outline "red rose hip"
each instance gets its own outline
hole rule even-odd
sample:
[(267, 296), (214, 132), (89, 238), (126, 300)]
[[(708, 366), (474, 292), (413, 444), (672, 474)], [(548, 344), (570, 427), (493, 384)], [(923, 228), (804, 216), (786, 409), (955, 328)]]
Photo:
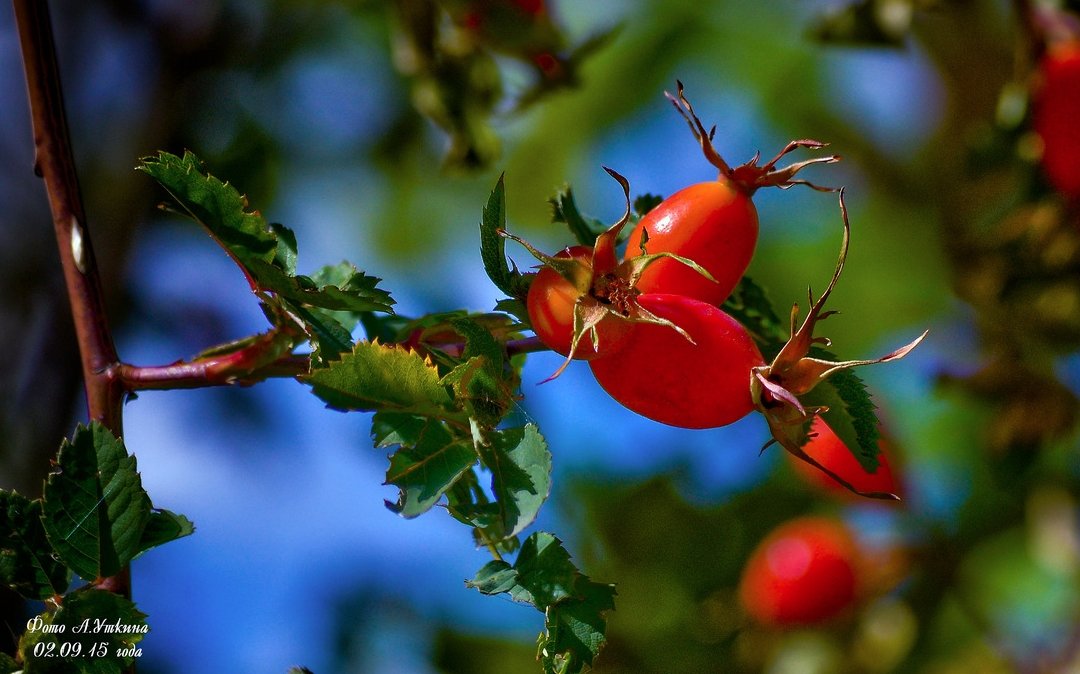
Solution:
[(756, 209), (745, 190), (725, 179), (691, 185), (673, 194), (649, 212), (632, 230), (626, 249), (626, 260), (640, 254), (643, 233), (647, 233), (646, 250), (650, 253), (669, 252), (691, 259), (711, 274), (714, 280), (710, 280), (688, 266), (672, 259), (659, 260), (645, 270), (636, 286), (643, 293), (663, 293), (688, 296), (718, 306), (725, 301), (747, 269), (755, 250), (759, 229)]
[[(872, 473), (866, 471), (844, 443), (828, 425), (820, 415), (813, 420), (810, 433), (814, 436), (801, 448), (807, 455), (845, 481), (858, 492), (866, 494), (897, 494), (899, 490), (897, 482), (885, 452), (886, 443), (883, 439), (879, 440), (878, 468)], [(828, 493), (842, 497), (853, 495), (851, 491), (824, 472), (788, 453), (797, 473), (809, 483)]]
[(1049, 181), (1057, 190), (1071, 199), (1080, 199), (1080, 116), (1080, 41), (1070, 41), (1050, 47), (1040, 65), (1041, 83), (1033, 98), (1033, 127), (1043, 142), (1042, 166)]
[(636, 300), (642, 308), (682, 329), (686, 336), (670, 326), (647, 323), (634, 323), (625, 342), (614, 357), (596, 359), (589, 362), (597, 381), (615, 400), (641, 415), (666, 424), (688, 428), (706, 428), (722, 426), (740, 419), (753, 409), (750, 388), (751, 368), (763, 365), (763, 358), (753, 340), (743, 326), (726, 313), (707, 303), (689, 297), (666, 294), (641, 294)]
[(738, 590), (740, 602), (751, 617), (763, 625), (775, 627), (795, 627), (821, 624), (839, 616), (856, 601), (858, 590), (858, 550), (848, 530), (840, 521), (822, 517), (807, 516), (789, 521), (771, 532), (752, 553), (745, 566)]

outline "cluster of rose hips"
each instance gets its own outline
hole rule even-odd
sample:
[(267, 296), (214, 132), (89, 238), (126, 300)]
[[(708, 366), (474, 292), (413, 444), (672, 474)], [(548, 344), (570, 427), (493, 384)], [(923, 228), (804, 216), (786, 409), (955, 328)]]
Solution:
[(677, 96), (668, 96), (689, 124), (707, 160), (719, 170), (719, 179), (681, 189), (655, 207), (634, 225), (621, 256), (615, 251), (620, 232), (630, 221), (629, 185), (623, 177), (607, 169), (622, 185), (627, 202), (625, 216), (597, 238), (594, 247), (577, 245), (549, 257), (519, 239), (544, 265), (532, 281), (526, 302), (533, 331), (546, 346), (568, 358), (588, 361), (597, 382), (620, 404), (650, 419), (678, 427), (701, 429), (729, 425), (756, 409), (765, 415), (775, 440), (792, 453), (855, 491), (884, 497), (893, 491), (879, 491), (872, 475), (861, 468), (843, 476), (806, 453), (808, 429), (822, 408), (805, 407), (798, 398), (840, 369), (902, 357), (922, 339), (874, 361), (831, 362), (813, 356), (811, 348), (828, 340), (812, 335), (817, 321), (829, 315), (823, 306), (840, 273), (847, 250), (848, 226), (842, 190), (840, 203), (845, 227), (843, 249), (832, 282), (798, 328), (793, 310), (790, 339), (767, 364), (753, 335), (737, 320), (721, 308), (743, 276), (753, 256), (758, 236), (758, 216), (751, 197), (760, 187), (802, 184), (827, 191), (794, 176), (807, 165), (835, 162), (838, 156), (820, 157), (778, 168), (778, 161), (799, 148), (820, 149), (826, 144), (811, 140), (793, 141), (770, 161), (760, 166), (757, 158), (732, 169), (712, 146), (713, 131), (705, 130), (679, 85)]
[[(746, 614), (760, 625), (779, 629), (821, 625), (848, 614), (860, 601), (882, 590), (874, 566), (881, 562), (870, 557), (846, 524), (835, 518), (815, 515), (795, 518), (776, 527), (752, 551), (744, 567), (738, 588), (738, 598)], [(1049, 184), (1071, 207), (1080, 204), (1080, 38), (1074, 32), (1058, 39), (1051, 39), (1039, 61), (1033, 78), (1031, 128), (1041, 142), (1040, 166)], [(857, 461), (820, 416), (812, 422), (810, 438), (803, 448), (804, 452), (842, 476), (861, 491), (894, 493), (897, 489), (896, 479), (883, 449), (878, 470), (873, 474), (863, 471)], [(835, 490), (838, 483), (804, 462), (795, 461), (795, 471), (808, 482), (827, 490)]]
[[(755, 546), (744, 565), (738, 587), (738, 601), (748, 617), (766, 628), (784, 629), (823, 625), (851, 615), (853, 608), (890, 590), (903, 577), (908, 565), (904, 549), (894, 543), (874, 549), (864, 545), (848, 524), (834, 516), (817, 514), (797, 517), (778, 525)], [(875, 473), (867, 473), (835, 433), (820, 417), (814, 419), (810, 438), (804, 448), (805, 453), (843, 477), (863, 493), (898, 493), (898, 481), (887, 458), (891, 449), (884, 436), (880, 441), (879, 465)], [(792, 464), (797, 474), (811, 486), (842, 501), (858, 498), (826, 474), (802, 461), (795, 460)]]

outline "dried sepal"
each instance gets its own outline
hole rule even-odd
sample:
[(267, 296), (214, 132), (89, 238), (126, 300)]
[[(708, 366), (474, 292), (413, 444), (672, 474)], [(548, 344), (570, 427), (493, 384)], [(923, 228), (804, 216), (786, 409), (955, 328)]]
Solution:
[(593, 273), (597, 276), (614, 273), (618, 265), (618, 257), (616, 251), (616, 246), (619, 234), (625, 225), (629, 222), (632, 211), (632, 206), (630, 198), (630, 188), (628, 180), (622, 175), (605, 165), (604, 170), (618, 182), (623, 190), (625, 205), (623, 216), (595, 239), (593, 251)]
[(808, 432), (814, 417), (819, 414), (824, 412), (828, 409), (819, 407), (808, 410), (808, 415), (803, 419), (797, 418), (789, 422), (785, 423), (780, 415), (775, 416), (765, 415), (773, 437), (762, 449), (775, 442), (797, 458), (809, 464), (827, 475), (843, 487), (856, 494), (864, 497), (885, 500), (900, 501), (900, 496), (890, 492), (869, 492), (860, 490), (835, 472), (828, 468), (806, 453), (803, 448), (809, 440), (813, 438), (815, 434)]
[(632, 212), (629, 181), (613, 169), (603, 167), (619, 184), (623, 191), (625, 206), (622, 216), (595, 239), (589, 264), (573, 257), (551, 256), (541, 252), (525, 240), (500, 229), (500, 234), (522, 245), (540, 262), (557, 273), (580, 293), (574, 307), (571, 345), (565, 360), (554, 373), (543, 381), (550, 381), (561, 374), (578, 353), (583, 344), (591, 344), (591, 348), (597, 351), (601, 349), (599, 325), (603, 322), (648, 323), (672, 328), (690, 342), (695, 342), (685, 330), (671, 321), (657, 316), (636, 302), (639, 292), (635, 286), (644, 270), (659, 259), (672, 258), (690, 267), (710, 280), (715, 281), (709, 272), (688, 258), (671, 253), (646, 254), (642, 242), (643, 254), (619, 263), (616, 246), (620, 232), (630, 220)]
[(826, 290), (815, 301), (810, 291), (811, 307), (801, 326), (797, 327), (799, 308), (796, 303), (792, 308), (790, 338), (769, 365), (753, 368), (750, 380), (751, 393), (756, 407), (766, 418), (774, 441), (797, 457), (821, 470), (855, 493), (878, 498), (897, 498), (891, 494), (861, 492), (807, 455), (802, 448), (808, 438), (807, 430), (814, 417), (823, 412), (827, 408), (804, 406), (799, 398), (839, 371), (860, 366), (887, 362), (904, 357), (926, 337), (926, 331), (911, 342), (881, 357), (867, 360), (831, 361), (809, 355), (815, 345), (829, 345), (831, 340), (813, 335), (818, 322), (837, 312), (825, 310), (825, 304), (841, 275), (848, 253), (850, 238), (850, 224), (842, 188), (839, 192), (840, 209), (843, 221), (843, 238), (836, 268)]
[(798, 162), (778, 168), (777, 163), (788, 154), (798, 149), (821, 149), (827, 147), (827, 143), (811, 139), (792, 140), (772, 159), (764, 165), (758, 165), (760, 153), (755, 154), (748, 162), (733, 168), (719, 154), (712, 142), (717, 127), (706, 130), (686, 96), (682, 82), (677, 80), (677, 96), (665, 91), (666, 96), (687, 123), (700, 146), (706, 160), (718, 169), (722, 177), (741, 187), (748, 195), (762, 187), (778, 187), (786, 189), (794, 185), (804, 185), (820, 191), (836, 191), (835, 188), (819, 186), (803, 179), (793, 178), (797, 173), (809, 166), (817, 164), (834, 163), (840, 160), (840, 155), (831, 155)]
[(592, 269), (588, 265), (584, 265), (574, 258), (553, 256), (543, 253), (526, 240), (504, 230), (497, 230), (500, 235), (521, 245), (540, 262), (553, 270), (566, 280), (576, 289), (584, 293), (589, 291), (592, 286)]

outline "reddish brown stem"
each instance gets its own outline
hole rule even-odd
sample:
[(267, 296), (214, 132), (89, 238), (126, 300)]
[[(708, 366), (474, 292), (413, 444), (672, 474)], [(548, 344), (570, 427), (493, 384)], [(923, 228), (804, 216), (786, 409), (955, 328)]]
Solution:
[[(118, 359), (106, 316), (102, 289), (83, 208), (64, 107), (51, 21), (46, 0), (13, 0), (23, 59), (35, 146), (34, 172), (44, 180), (57, 240), (60, 257), (80, 351), (89, 418), (100, 422), (118, 436), (122, 434), (122, 404), (124, 393), (121, 381), (112, 374)], [(107, 581), (110, 590), (127, 597), (131, 597), (130, 570), (126, 568)]]
[(276, 360), (264, 366), (252, 369), (249, 365), (250, 355), (240, 351), (217, 357), (207, 358), (161, 366), (137, 366), (121, 363), (115, 372), (128, 391), (197, 388), (213, 386), (236, 385), (246, 386), (271, 378), (293, 378), (308, 372), (309, 360), (306, 356), (291, 355)]
[(106, 318), (102, 291), (81, 198), (64, 108), (52, 30), (47, 3), (42, 0), (13, 0), (22, 49), (35, 143), (35, 173), (44, 179), (82, 360), (89, 416), (119, 435), (121, 430), (121, 406), (123, 392), (119, 381), (111, 375), (110, 368), (118, 359)]
[[(309, 357), (302, 355), (287, 355), (262, 365), (254, 365), (261, 359), (263, 352), (261, 343), (257, 342), (247, 347), (225, 354), (161, 366), (138, 366), (127, 364), (117, 364), (112, 371), (125, 391), (181, 389), (231, 385), (248, 386), (270, 378), (295, 378), (308, 372), (310, 365)], [(508, 357), (547, 350), (547, 346), (534, 337), (507, 342), (506, 349)], [(465, 345), (453, 343), (437, 346), (441, 350), (454, 357), (460, 357)]]

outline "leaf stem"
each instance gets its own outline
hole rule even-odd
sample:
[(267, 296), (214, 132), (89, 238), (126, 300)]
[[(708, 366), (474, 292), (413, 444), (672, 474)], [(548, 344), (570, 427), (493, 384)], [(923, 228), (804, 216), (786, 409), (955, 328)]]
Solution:
[(492, 555), (494, 559), (501, 562), (505, 561), (494, 542), (490, 540), (485, 531), (480, 528), (476, 528), (478, 535)]
[(178, 389), (228, 385), (251, 385), (272, 377), (296, 377), (309, 371), (309, 360), (308, 356), (288, 354), (295, 342), (292, 333), (276, 329), (251, 338), (244, 346), (214, 354), (161, 366), (136, 366), (119, 362), (115, 367), (115, 375), (121, 381), (125, 391)]

